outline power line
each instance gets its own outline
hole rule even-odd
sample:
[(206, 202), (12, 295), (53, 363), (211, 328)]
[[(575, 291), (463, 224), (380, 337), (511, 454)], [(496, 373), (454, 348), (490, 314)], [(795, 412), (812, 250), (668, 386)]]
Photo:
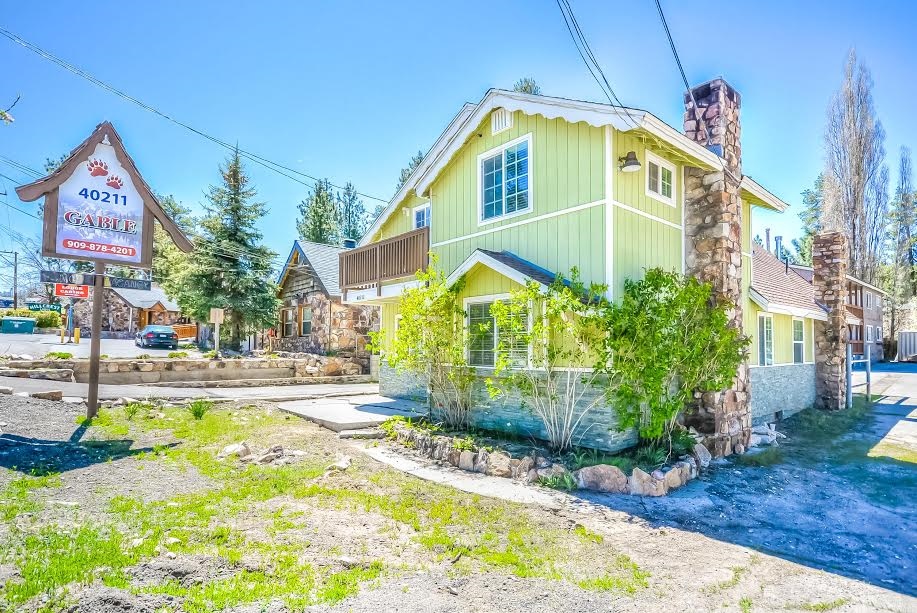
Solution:
[(582, 60), (611, 105), (623, 111), (626, 120), (635, 128), (639, 127), (630, 115), (629, 109), (623, 105), (611, 86), (586, 39), (578, 23), (568, 0), (555, 0), (563, 16), (566, 27)]
[(706, 121), (700, 121), (698, 114), (699, 111), (693, 91), (690, 86), (668, 25), (662, 8), (660, 0), (655, 0), (656, 7), (674, 57), (685, 87), (691, 99), (693, 106), (696, 120), (703, 125), (705, 136), (706, 144), (710, 145), (711, 141), (709, 131), (707, 127)]
[(25, 174), (39, 178), (42, 176), (42, 173), (16, 161), (5, 157), (0, 154), (0, 162), (3, 162)]
[[(0, 32), (3, 36), (72, 73), (142, 108), (231, 151), (238, 151), (240, 155), (264, 167), (303, 185), (310, 185), (282, 171), (290, 172), (307, 178), (315, 184), (321, 181), (319, 178), (276, 162), (233, 145), (179, 120), (172, 116), (130, 95), (85, 71), (56, 56), (36, 45), (1, 27)], [(386, 203), (389, 200), (361, 192), (355, 192), (362, 197)], [(331, 187), (344, 190), (344, 187), (330, 182)]]

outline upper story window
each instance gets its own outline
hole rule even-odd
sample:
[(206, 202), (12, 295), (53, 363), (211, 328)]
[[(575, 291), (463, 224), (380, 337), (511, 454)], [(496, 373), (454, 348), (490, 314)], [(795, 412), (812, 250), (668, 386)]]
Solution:
[(531, 133), (478, 156), (479, 172), (479, 223), (487, 223), (526, 212), (531, 209), (531, 188), (529, 179), (531, 143)]
[(666, 203), (675, 207), (674, 194), (675, 165), (646, 150), (646, 192), (648, 196)]
[(414, 208), (413, 211), (413, 228), (417, 229), (430, 226), (431, 220), (431, 205), (428, 203)]

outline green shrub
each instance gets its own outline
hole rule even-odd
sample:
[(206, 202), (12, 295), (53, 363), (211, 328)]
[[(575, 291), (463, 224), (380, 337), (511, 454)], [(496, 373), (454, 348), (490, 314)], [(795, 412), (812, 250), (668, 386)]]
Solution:
[(189, 354), (187, 352), (183, 351), (172, 351), (174, 352), (169, 352), (167, 355), (168, 358), (172, 358), (176, 359), (187, 358)]
[(201, 355), (205, 358), (210, 359), (214, 359), (218, 357), (217, 352), (214, 350), (210, 350), (205, 352)]
[(143, 353), (136, 356), (136, 359), (148, 359), (152, 358), (151, 354)]
[(637, 449), (634, 453), (633, 458), (633, 462), (642, 469), (649, 472), (661, 467), (667, 460), (669, 453), (667, 447), (657, 444), (647, 444)]
[(54, 360), (56, 359), (63, 360), (68, 360), (72, 358), (73, 354), (69, 352), (57, 351), (53, 351), (46, 353), (45, 358)]
[(201, 420), (207, 412), (213, 408), (213, 402), (206, 400), (197, 399), (188, 404), (188, 410), (195, 420)]
[(37, 312), (33, 312), (33, 316), (36, 320), (36, 327), (41, 328), (60, 328), (62, 325), (62, 318), (61, 314), (55, 311), (39, 311)]
[(759, 451), (752, 451), (736, 457), (736, 461), (740, 464), (747, 466), (754, 466), (758, 467), (767, 466), (771, 466), (783, 462), (783, 451), (778, 447), (772, 446)]
[(542, 477), (538, 479), (540, 484), (550, 488), (565, 491), (574, 491), (578, 486), (576, 480), (571, 473), (565, 473), (558, 475), (552, 475), (548, 477)]
[(128, 421), (130, 421), (142, 410), (148, 410), (152, 408), (152, 405), (149, 403), (137, 402), (132, 402), (125, 405), (124, 408), (125, 415)]

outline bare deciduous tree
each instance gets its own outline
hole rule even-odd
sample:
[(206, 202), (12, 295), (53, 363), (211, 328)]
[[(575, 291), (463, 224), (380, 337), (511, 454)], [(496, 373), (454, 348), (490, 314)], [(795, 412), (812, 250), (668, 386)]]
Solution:
[(864, 64), (858, 63), (855, 51), (851, 50), (846, 64), (844, 81), (829, 107), (825, 137), (826, 159), (823, 228), (845, 231), (850, 243), (850, 266), (853, 274), (864, 281), (874, 283), (887, 221), (888, 197), (888, 169), (884, 163), (885, 153), (884, 146), (885, 132), (875, 112), (872, 94), (873, 83), (870, 72)]

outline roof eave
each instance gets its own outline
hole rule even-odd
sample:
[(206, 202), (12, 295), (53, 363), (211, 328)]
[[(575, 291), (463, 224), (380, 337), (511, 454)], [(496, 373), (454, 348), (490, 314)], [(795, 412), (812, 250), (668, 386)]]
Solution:
[(739, 188), (743, 191), (743, 199), (757, 205), (772, 209), (783, 213), (790, 205), (783, 201), (755, 181), (749, 175), (743, 175)]

